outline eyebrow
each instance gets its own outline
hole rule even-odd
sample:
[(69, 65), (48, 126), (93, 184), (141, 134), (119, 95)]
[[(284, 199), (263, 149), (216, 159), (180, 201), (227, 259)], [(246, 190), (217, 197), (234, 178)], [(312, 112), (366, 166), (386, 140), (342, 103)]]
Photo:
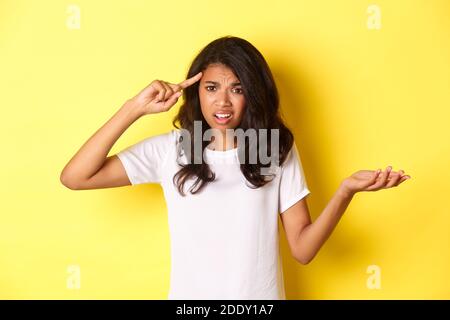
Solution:
[[(213, 81), (205, 81), (205, 83), (211, 83), (215, 85), (219, 86), (221, 85), (217, 82)], [(239, 82), (235, 82), (230, 84), (233, 86), (240, 85), (242, 84)]]

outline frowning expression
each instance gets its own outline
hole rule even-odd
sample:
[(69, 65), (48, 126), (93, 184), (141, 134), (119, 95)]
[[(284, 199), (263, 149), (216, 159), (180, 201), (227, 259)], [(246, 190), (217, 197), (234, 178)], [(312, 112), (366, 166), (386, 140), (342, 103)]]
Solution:
[(211, 64), (204, 70), (199, 86), (199, 98), (203, 115), (208, 124), (212, 128), (216, 128), (224, 132), (227, 129), (234, 129), (239, 125), (242, 119), (245, 108), (245, 99), (240, 81), (231, 69), (222, 64)]

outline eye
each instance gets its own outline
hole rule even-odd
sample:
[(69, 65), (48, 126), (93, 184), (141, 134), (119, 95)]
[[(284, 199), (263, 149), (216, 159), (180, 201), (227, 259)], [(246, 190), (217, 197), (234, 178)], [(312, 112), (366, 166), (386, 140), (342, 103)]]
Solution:
[[(239, 94), (243, 94), (243, 92), (242, 88), (233, 88), (233, 90), (234, 92)], [(208, 91), (215, 91), (216, 87), (214, 86), (207, 86), (204, 88)]]

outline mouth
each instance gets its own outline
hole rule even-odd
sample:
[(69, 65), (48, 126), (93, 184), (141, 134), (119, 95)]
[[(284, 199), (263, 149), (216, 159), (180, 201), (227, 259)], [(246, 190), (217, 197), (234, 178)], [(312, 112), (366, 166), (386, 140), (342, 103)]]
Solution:
[(233, 116), (232, 113), (227, 113), (219, 112), (221, 113), (216, 113), (215, 112), (214, 117), (217, 123), (221, 124), (225, 124), (228, 123)]

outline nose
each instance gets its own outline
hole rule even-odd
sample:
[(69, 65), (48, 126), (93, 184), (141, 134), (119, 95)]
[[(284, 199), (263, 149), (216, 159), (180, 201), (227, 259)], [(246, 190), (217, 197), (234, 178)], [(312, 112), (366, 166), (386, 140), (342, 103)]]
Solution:
[(217, 105), (221, 107), (227, 106), (231, 106), (231, 103), (228, 94), (229, 93), (225, 90), (221, 91), (219, 91), (216, 96), (217, 97), (216, 102)]

